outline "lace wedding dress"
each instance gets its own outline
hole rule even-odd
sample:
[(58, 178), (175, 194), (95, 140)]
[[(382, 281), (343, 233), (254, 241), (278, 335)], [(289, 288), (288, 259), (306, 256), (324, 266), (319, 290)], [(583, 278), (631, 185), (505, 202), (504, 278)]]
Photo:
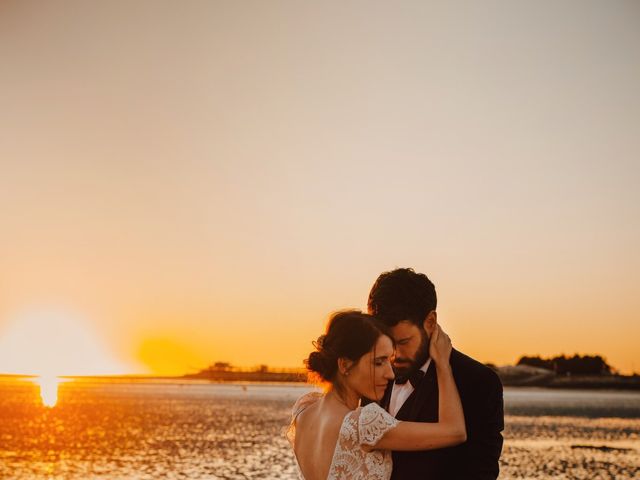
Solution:
[[(377, 404), (371, 403), (364, 407), (360, 407), (346, 414), (340, 429), (327, 480), (387, 480), (391, 477), (392, 465), (391, 451), (377, 450), (365, 451), (362, 446), (374, 447), (386, 432), (396, 427), (399, 422)], [(307, 407), (322, 398), (322, 393), (312, 392), (301, 397), (293, 406), (291, 426), (286, 434), (293, 448), (295, 436), (295, 425), (297, 416)], [(304, 480), (302, 473), (298, 465), (299, 478)]]

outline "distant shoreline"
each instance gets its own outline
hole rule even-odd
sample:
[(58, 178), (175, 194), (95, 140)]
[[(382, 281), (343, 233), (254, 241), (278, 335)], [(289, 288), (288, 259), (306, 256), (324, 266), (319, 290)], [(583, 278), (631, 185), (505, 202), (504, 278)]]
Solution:
[(640, 376), (628, 376), (610, 375), (612, 376), (594, 377), (557, 377), (545, 387), (555, 389), (591, 389), (636, 390), (640, 390)]
[(494, 368), (504, 386), (517, 387), (538, 387), (554, 389), (586, 389), (601, 390), (605, 389), (614, 390), (640, 390), (640, 376), (634, 375), (629, 376), (613, 374), (587, 375), (558, 375), (553, 371), (541, 368), (521, 365), (517, 366), (507, 366)]
[[(292, 384), (309, 384), (306, 372), (250, 371), (209, 371), (179, 376), (129, 375), (62, 376), (58, 378), (64, 379), (103, 382), (143, 382), (147, 381), (188, 382), (226, 383), (230, 384), (237, 383)], [(515, 375), (510, 372), (502, 373), (499, 368), (498, 373), (505, 387), (533, 387), (553, 389), (619, 390), (640, 390), (640, 376), (636, 375), (631, 376), (617, 375), (581, 376), (529, 375)], [(21, 380), (39, 378), (35, 375), (0, 374), (0, 380)]]

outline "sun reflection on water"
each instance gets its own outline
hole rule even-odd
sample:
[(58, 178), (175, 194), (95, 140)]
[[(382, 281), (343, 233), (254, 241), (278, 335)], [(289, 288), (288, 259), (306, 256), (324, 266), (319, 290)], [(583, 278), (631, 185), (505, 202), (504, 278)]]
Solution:
[(49, 376), (40, 376), (36, 381), (40, 388), (40, 395), (43, 405), (47, 407), (52, 408), (57, 404), (58, 400), (58, 392), (60, 381), (59, 377)]

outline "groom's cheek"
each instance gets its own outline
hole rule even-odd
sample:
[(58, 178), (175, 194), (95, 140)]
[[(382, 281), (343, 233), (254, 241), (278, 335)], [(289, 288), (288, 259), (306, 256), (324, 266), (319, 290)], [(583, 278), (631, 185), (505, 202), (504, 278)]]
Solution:
[(402, 357), (398, 357), (394, 360), (393, 365), (399, 367), (406, 367), (411, 365), (413, 361), (409, 358)]

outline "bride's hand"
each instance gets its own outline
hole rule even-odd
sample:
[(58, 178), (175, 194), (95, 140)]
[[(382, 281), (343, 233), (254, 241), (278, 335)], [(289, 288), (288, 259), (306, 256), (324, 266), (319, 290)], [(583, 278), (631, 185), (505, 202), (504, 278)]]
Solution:
[(448, 335), (443, 331), (439, 325), (436, 325), (434, 330), (431, 336), (429, 350), (430, 357), (435, 361), (436, 365), (441, 366), (448, 364), (452, 348), (452, 344)]

